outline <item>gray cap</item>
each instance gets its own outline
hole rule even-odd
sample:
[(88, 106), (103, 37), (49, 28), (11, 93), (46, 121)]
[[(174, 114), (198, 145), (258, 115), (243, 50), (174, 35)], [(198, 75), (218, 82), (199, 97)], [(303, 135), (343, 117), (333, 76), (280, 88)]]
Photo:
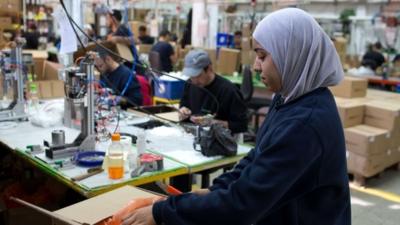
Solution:
[(211, 64), (211, 61), (207, 52), (203, 50), (199, 49), (195, 49), (197, 50), (191, 50), (186, 56), (184, 62), (184, 67), (182, 73), (184, 76), (191, 77), (195, 77), (199, 75), (203, 70), (205, 68)]

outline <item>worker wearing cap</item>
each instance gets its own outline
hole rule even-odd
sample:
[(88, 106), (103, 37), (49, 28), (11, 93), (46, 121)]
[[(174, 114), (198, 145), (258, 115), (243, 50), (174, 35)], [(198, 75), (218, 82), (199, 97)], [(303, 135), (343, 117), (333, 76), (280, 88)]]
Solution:
[(233, 134), (244, 132), (247, 130), (247, 118), (246, 113), (247, 109), (242, 96), (238, 88), (228, 80), (214, 73), (210, 59), (207, 53), (203, 50), (191, 50), (185, 58), (183, 74), (189, 78), (189, 79), (184, 88), (184, 93), (180, 103), (180, 120), (190, 120), (195, 123), (201, 123), (200, 119), (203, 116), (208, 114), (215, 115), (213, 122), (223, 124), (225, 127), (230, 129)]

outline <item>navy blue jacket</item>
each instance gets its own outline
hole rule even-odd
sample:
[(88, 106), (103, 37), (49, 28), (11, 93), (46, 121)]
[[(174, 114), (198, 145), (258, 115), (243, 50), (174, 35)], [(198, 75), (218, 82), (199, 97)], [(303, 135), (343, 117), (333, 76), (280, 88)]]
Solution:
[(161, 66), (161, 70), (164, 72), (171, 72), (173, 71), (173, 67), (172, 62), (170, 58), (174, 53), (174, 49), (171, 44), (167, 43), (169, 42), (159, 41), (151, 48), (151, 51), (154, 51), (159, 53), (160, 60)]
[(129, 100), (127, 107), (138, 106), (142, 105), (142, 96), (141, 92), (140, 85), (135, 75), (125, 66), (121, 64), (117, 69), (107, 74), (101, 76), (101, 80), (103, 84), (110, 88), (114, 90), (118, 90), (117, 95), (120, 95), (123, 90), (124, 90), (125, 86), (128, 82), (130, 77), (132, 76), (131, 80), (123, 96)]
[(233, 170), (218, 177), (210, 188), (211, 192), (202, 196), (190, 193), (168, 198), (166, 201), (155, 203), (153, 207), (153, 215), (157, 224), (190, 225), (216, 224), (221, 225), (235, 224), (242, 225), (256, 224), (273, 225), (351, 225), (350, 200), (346, 164), (344, 134), (333, 97), (328, 88), (319, 88), (288, 103), (284, 104), (279, 96), (275, 97), (267, 118), (260, 129), (256, 142), (256, 147), (236, 165)]

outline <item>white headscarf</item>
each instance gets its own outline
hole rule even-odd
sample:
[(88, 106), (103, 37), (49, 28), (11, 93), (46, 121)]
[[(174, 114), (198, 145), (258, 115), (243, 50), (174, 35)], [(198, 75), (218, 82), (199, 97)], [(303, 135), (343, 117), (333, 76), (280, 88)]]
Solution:
[(302, 10), (294, 8), (286, 8), (272, 13), (259, 22), (253, 34), (253, 38), (268, 52), (270, 53), (279, 73), (281, 74), (282, 88), (280, 92), (287, 102), (297, 98), (307, 93), (320, 87), (334, 86), (340, 82), (343, 78), (343, 69), (336, 51), (331, 40), (313, 18), (308, 14)]

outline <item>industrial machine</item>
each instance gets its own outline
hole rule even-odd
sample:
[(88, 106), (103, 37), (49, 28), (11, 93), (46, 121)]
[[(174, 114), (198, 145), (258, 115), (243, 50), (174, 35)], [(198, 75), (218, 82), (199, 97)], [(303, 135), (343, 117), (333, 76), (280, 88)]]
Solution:
[(13, 97), (10, 103), (6, 107), (2, 108), (0, 106), (0, 121), (15, 120), (23, 120), (28, 118), (28, 115), (25, 111), (24, 86), (24, 80), (26, 80), (26, 73), (24, 73), (24, 67), (22, 49), (23, 45), (27, 42), (22, 38), (18, 38), (15, 43), (9, 54), (2, 52), (0, 56), (1, 57), (0, 61), (1, 63), (0, 76), (2, 87), (2, 95), (7, 95), (7, 91), (12, 91), (12, 95)]
[[(82, 62), (79, 68), (76, 67), (65, 69), (65, 98), (64, 102), (65, 106), (64, 113), (64, 125), (68, 127), (75, 127), (76, 125), (80, 125), (81, 132), (73, 142), (69, 144), (61, 143), (51, 144), (45, 141), (46, 151), (46, 156), (50, 158), (58, 158), (72, 156), (78, 151), (87, 151), (94, 150), (96, 141), (94, 113), (94, 99), (95, 97), (93, 81), (94, 83), (94, 60), (92, 56), (88, 55)], [(79, 120), (79, 123), (74, 123)]]

